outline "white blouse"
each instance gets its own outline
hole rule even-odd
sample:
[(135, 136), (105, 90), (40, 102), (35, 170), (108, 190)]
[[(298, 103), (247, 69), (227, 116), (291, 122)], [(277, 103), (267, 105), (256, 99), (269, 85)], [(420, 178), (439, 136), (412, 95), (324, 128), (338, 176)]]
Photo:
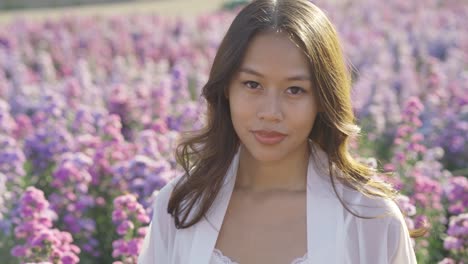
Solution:
[[(347, 204), (349, 208), (359, 215), (364, 216), (379, 216), (373, 219), (366, 219), (355, 217), (344, 208), (334, 193), (326, 168), (328, 162), (326, 154), (318, 147), (310, 141), (311, 154), (309, 160), (307, 175), (307, 258), (305, 263), (370, 264), (417, 264), (410, 236), (402, 214), (395, 202), (388, 199), (368, 197), (339, 183), (336, 184), (337, 192)], [(171, 215), (167, 213), (168, 201), (173, 188), (181, 176), (173, 180), (161, 189), (154, 202), (152, 220), (140, 252), (138, 264), (211, 264), (224, 262), (212, 262), (223, 258), (222, 254), (217, 259), (215, 246), (235, 183), (239, 159), (239, 149), (227, 172), (224, 183), (212, 206), (205, 216), (196, 224), (188, 228), (182, 229), (175, 228), (174, 221)]]

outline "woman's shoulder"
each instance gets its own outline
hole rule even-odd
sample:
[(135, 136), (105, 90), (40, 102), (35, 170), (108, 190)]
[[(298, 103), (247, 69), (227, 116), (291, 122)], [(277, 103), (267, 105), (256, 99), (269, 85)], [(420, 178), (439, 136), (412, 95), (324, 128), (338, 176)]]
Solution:
[[(357, 244), (364, 248), (373, 249), (367, 252), (369, 258), (378, 258), (379, 255), (385, 256), (389, 263), (416, 263), (414, 252), (412, 248), (413, 244), (405, 219), (397, 203), (391, 198), (375, 196), (369, 196), (354, 190), (344, 191), (345, 204), (355, 213), (366, 218), (358, 217), (345, 210), (344, 225), (346, 232), (351, 237), (350, 241), (360, 240)], [(377, 261), (373, 263), (384, 263)]]
[(151, 222), (149, 226), (149, 230), (145, 237), (143, 244), (141, 248), (138, 263), (169, 263), (169, 253), (173, 247), (174, 235), (176, 231), (172, 216), (168, 212), (168, 204), (173, 190), (181, 176), (172, 179), (162, 188), (154, 192), (152, 207), (153, 209)]
[(400, 221), (402, 218), (402, 213), (395, 200), (389, 197), (373, 195), (368, 195), (363, 193), (363, 192), (346, 187), (344, 187), (343, 195), (343, 199), (346, 205), (350, 207), (352, 210), (360, 215), (372, 217), (386, 217), (392, 220)]
[(175, 187), (177, 183), (183, 176), (184, 175), (180, 175), (172, 179), (163, 187), (160, 190), (156, 191), (154, 200), (153, 205), (153, 210), (159, 212), (163, 211), (167, 211), (167, 207), (173, 190)]

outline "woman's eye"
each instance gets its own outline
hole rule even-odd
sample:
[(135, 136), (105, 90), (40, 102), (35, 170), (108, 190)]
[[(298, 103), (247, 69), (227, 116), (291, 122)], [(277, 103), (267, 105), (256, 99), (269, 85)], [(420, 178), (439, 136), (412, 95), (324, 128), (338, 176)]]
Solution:
[(306, 91), (303, 88), (299, 87), (291, 87), (287, 89), (290, 91), (288, 92), (294, 95), (301, 93), (303, 93)]
[(246, 81), (242, 83), (249, 88), (254, 89), (256, 89), (259, 85), (259, 83), (252, 81)]

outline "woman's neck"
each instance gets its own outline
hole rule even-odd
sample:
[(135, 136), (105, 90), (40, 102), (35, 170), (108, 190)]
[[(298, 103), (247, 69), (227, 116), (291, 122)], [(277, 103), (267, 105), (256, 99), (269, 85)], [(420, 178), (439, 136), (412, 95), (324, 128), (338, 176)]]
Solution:
[(307, 172), (309, 157), (309, 148), (307, 147), (299, 150), (282, 160), (271, 162), (262, 162), (255, 159), (243, 145), (239, 155), (239, 165), (236, 180), (235, 189), (256, 193), (273, 192), (293, 192), (304, 191), (306, 190)]

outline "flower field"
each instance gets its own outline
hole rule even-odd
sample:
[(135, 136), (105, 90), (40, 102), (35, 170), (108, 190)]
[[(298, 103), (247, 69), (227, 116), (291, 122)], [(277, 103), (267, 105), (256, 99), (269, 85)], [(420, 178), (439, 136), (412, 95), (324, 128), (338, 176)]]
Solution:
[[(4, 263), (135, 263), (151, 214), (150, 206), (160, 188), (183, 171), (175, 162), (173, 151), (182, 132), (200, 128), (204, 121), (204, 101), (198, 97), (208, 75), (212, 60), (223, 35), (236, 13), (224, 10), (194, 17), (165, 17), (157, 15), (72, 16), (40, 21), (19, 20), (0, 26), (0, 254)], [(353, 96), (355, 111), (363, 131), (361, 138), (353, 143), (353, 153), (382, 172), (375, 176), (387, 180), (400, 191), (398, 203), (407, 216), (408, 227), (418, 227), (425, 221), (430, 224), (429, 234), (414, 240), (418, 263), (466, 263), (468, 259), (468, 68), (468, 5), (457, 1), (412, 1), (388, 0), (322, 1), (314, 2), (326, 11), (339, 32), (353, 79)]]

